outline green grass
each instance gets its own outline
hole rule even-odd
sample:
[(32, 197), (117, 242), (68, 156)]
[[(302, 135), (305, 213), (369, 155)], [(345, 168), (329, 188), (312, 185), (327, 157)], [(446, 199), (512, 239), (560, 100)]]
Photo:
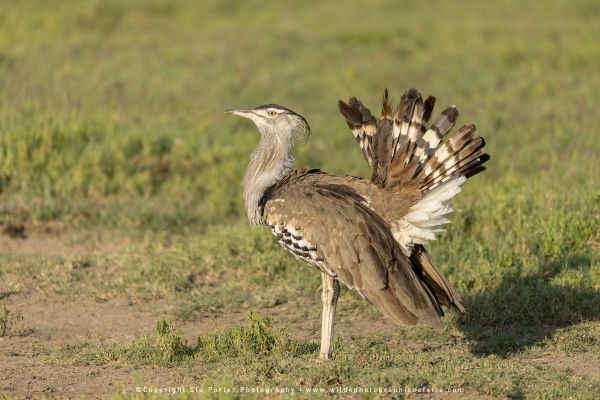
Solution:
[[(598, 181), (600, 78), (600, 8), (596, 1), (461, 3), (444, 2), (399, 4), (388, 0), (358, 4), (208, 1), (38, 1), (21, 1), (0, 10), (0, 223), (23, 223), (35, 233), (56, 225), (73, 247), (102, 249), (104, 241), (125, 242), (112, 251), (18, 254), (0, 248), (0, 300), (10, 301), (11, 293), (40, 294), (49, 301), (77, 301), (78, 297), (106, 301), (125, 298), (133, 303), (160, 302), (175, 325), (255, 309), (267, 316), (275, 304), (282, 304), (289, 316), (271, 321), (266, 334), (269, 350), (256, 354), (241, 345), (257, 323), (204, 335), (205, 352), (198, 343), (189, 344), (167, 324), (156, 335), (109, 343), (98, 340), (54, 348), (53, 362), (117, 366), (169, 366), (206, 381), (236, 385), (248, 382), (273, 385), (451, 385), (476, 393), (517, 398), (593, 398), (600, 390), (600, 379), (533, 361), (546, 351), (562, 356), (598, 354), (600, 339), (600, 188)], [(223, 114), (224, 109), (277, 102), (306, 116), (314, 132), (296, 147), (296, 165), (317, 167), (332, 173), (368, 176), (367, 167), (336, 106), (337, 99), (357, 95), (375, 110), (386, 86), (398, 100), (403, 90), (413, 86), (438, 98), (438, 108), (455, 103), (461, 111), (460, 123), (475, 122), (492, 158), (485, 173), (474, 178), (455, 202), (460, 211), (444, 235), (427, 248), (463, 298), (467, 314), (451, 313), (441, 334), (413, 328), (394, 335), (343, 337), (336, 343), (337, 357), (330, 363), (317, 363), (315, 343), (278, 330), (318, 317), (319, 275), (285, 253), (267, 232), (248, 228), (242, 206), (241, 181), (247, 160), (259, 137), (251, 124)], [(378, 317), (378, 313), (351, 291), (342, 290), (339, 318)]]

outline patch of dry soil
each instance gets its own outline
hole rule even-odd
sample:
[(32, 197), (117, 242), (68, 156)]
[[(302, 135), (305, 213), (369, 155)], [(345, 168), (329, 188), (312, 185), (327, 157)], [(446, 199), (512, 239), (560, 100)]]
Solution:
[(569, 369), (577, 375), (584, 376), (594, 379), (600, 379), (600, 355), (588, 353), (582, 354), (572, 354), (567, 357), (563, 355), (554, 353), (549, 353), (533, 360), (536, 363), (549, 365), (556, 368)]
[(49, 257), (58, 256), (87, 254), (99, 251), (110, 253), (124, 248), (131, 243), (125, 238), (119, 237), (110, 232), (101, 232), (73, 234), (66, 234), (61, 224), (29, 225), (0, 225), (0, 254), (9, 254), (21, 256), (45, 256)]

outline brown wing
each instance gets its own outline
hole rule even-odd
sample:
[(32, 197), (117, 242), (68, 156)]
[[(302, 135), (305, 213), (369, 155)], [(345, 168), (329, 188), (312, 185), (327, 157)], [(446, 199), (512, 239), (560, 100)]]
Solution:
[(337, 177), (313, 171), (295, 171), (282, 180), (273, 190), (271, 196), (265, 205), (264, 218), (281, 244), (298, 257), (335, 277), (350, 287), (356, 289), (384, 314), (400, 325), (413, 325), (421, 321), (430, 325), (439, 326), (441, 310), (429, 288), (413, 271), (410, 260), (402, 252), (384, 220), (366, 205), (365, 199), (349, 186), (338, 184)]

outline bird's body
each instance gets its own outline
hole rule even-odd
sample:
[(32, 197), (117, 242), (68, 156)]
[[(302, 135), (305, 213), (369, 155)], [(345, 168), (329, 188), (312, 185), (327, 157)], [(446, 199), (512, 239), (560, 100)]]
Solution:
[(452, 212), (449, 202), (460, 190), (467, 177), (483, 170), (482, 164), (489, 158), (483, 152), (484, 140), (474, 136), (475, 126), (466, 125), (450, 138), (444, 138), (454, 124), (458, 113), (452, 107), (445, 110), (428, 130), (425, 126), (435, 102), (431, 97), (424, 102), (416, 89), (406, 91), (395, 113), (389, 104), (386, 90), (382, 110), (382, 119), (378, 122), (355, 97), (346, 103), (340, 101), (339, 106), (374, 173), (370, 180), (348, 176), (336, 176), (316, 170), (293, 170), (292, 148), (298, 134), (309, 130), (305, 119), (288, 109), (271, 104), (252, 110), (231, 110), (236, 114), (252, 119), (261, 131), (261, 142), (253, 154), (244, 181), (244, 194), (248, 216), (251, 224), (269, 227), (280, 244), (298, 258), (319, 269), (323, 279), (323, 330), (320, 355), (328, 359), (331, 355), (333, 328), (339, 281), (354, 289), (397, 324), (406, 326), (421, 323), (439, 327), (442, 305), (464, 310), (456, 292), (431, 261), (422, 244), (433, 239)]
[(265, 206), (264, 215), (265, 221), (281, 244), (296, 256), (357, 291), (393, 320), (401, 325), (413, 325), (422, 319), (432, 325), (439, 324), (438, 312), (433, 299), (412, 270), (409, 258), (403, 253), (384, 219), (368, 205), (364, 197), (348, 183), (354, 183), (361, 188), (359, 180), (326, 174), (319, 171), (296, 170), (288, 174), (274, 189)]

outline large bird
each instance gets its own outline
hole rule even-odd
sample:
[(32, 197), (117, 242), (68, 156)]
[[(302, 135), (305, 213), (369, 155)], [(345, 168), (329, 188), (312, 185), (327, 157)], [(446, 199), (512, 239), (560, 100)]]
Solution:
[(381, 119), (377, 120), (356, 97), (337, 103), (373, 172), (370, 180), (352, 176), (336, 176), (313, 169), (293, 169), (292, 149), (297, 138), (311, 131), (305, 118), (289, 109), (275, 104), (263, 105), (253, 109), (234, 109), (227, 112), (253, 120), (261, 135), (259, 145), (252, 154), (244, 179), (244, 197), (247, 214), (252, 225), (269, 227), (279, 243), (296, 257), (317, 268), (321, 273), (323, 286), (322, 295), (323, 307), (320, 358), (332, 358), (334, 319), (340, 281), (357, 292), (398, 325), (411, 326), (420, 323), (436, 327), (441, 325), (442, 306), (464, 310), (456, 291), (432, 262), (423, 245), (437, 236), (453, 211), (450, 202), (461, 190), (467, 178), (486, 169), (481, 165), (490, 158), (483, 152), (484, 140), (476, 135), (476, 127), (472, 124), (465, 125), (449, 136), (459, 114), (454, 106), (447, 108), (428, 128), (428, 124), (436, 98), (423, 99), (417, 90), (411, 88), (402, 97), (396, 110), (391, 104), (386, 90), (383, 99)]

